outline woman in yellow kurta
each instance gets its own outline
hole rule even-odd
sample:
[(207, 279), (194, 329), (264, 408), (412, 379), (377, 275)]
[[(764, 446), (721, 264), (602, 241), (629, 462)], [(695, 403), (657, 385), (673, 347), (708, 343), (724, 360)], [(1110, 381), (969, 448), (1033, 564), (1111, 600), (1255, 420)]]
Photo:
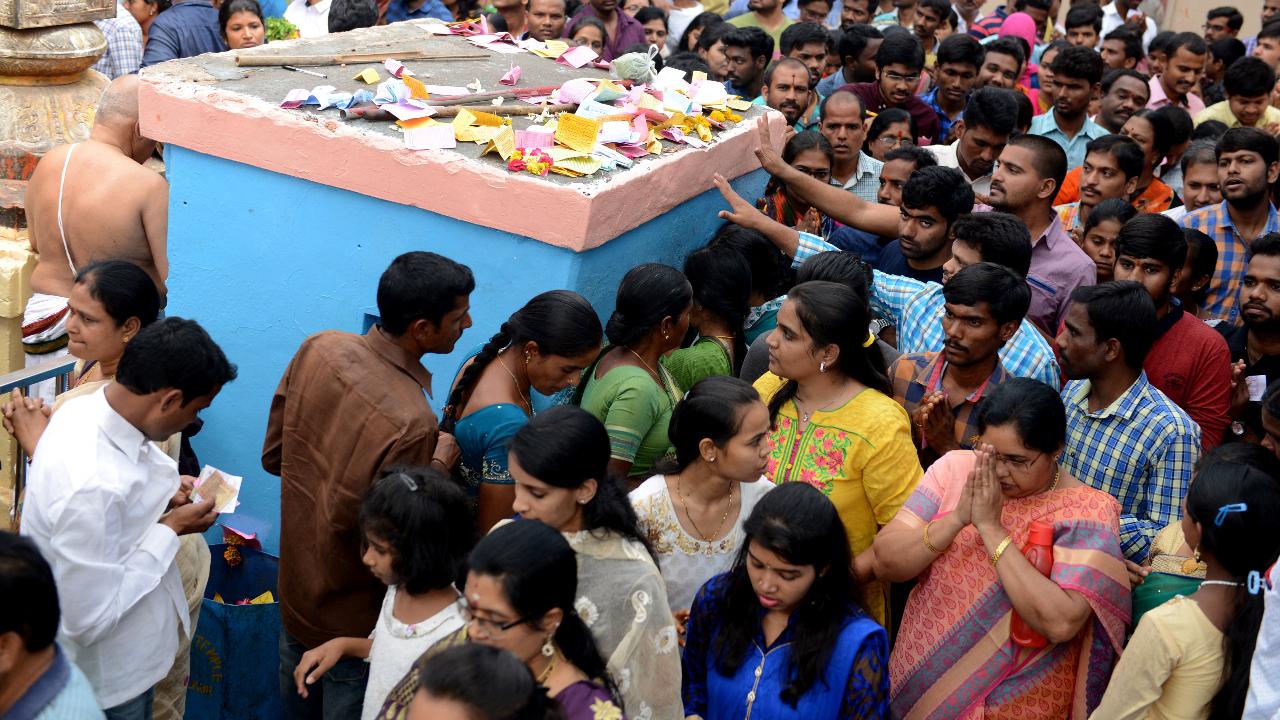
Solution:
[(867, 302), (842, 284), (817, 281), (795, 286), (778, 312), (778, 324), (769, 339), (769, 370), (754, 385), (769, 406), (773, 427), (770, 436), (772, 447), (767, 476), (775, 483), (802, 481), (815, 486), (832, 500), (847, 531), (857, 576), (866, 589), (865, 602), (869, 614), (883, 624), (886, 620), (887, 585), (872, 581), (873, 558), (868, 551), (878, 530), (891, 520), (912, 493), (922, 474), (911, 438), (908, 414), (892, 398), (883, 360), (867, 330), (869, 319)]

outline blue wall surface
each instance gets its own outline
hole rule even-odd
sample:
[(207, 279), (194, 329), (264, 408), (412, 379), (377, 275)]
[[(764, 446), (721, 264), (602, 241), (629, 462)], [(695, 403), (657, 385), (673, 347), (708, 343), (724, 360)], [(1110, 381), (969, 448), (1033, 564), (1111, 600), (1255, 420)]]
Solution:
[[(377, 280), (394, 256), (413, 250), (432, 250), (470, 266), (476, 277), (478, 290), (470, 297), (474, 326), (465, 333), (451, 356), (427, 356), (423, 361), (434, 377), (434, 407), (439, 411), (462, 357), (489, 337), (510, 314), (536, 293), (559, 288), (575, 289), (591, 301), (604, 320), (611, 313), (617, 284), (628, 269), (643, 262), (663, 262), (679, 267), (690, 250), (704, 244), (721, 223), (715, 213), (726, 206), (714, 188), (593, 250), (578, 254), (531, 239), (170, 145), (166, 150), (166, 171), (170, 183), (168, 315), (194, 318), (204, 326), (239, 369), (239, 375), (203, 414), (205, 428), (192, 442), (202, 462), (245, 478), (237, 512), (221, 521), (240, 530), (259, 533), (267, 552), (278, 553), (279, 480), (261, 469), (260, 454), (271, 397), (293, 353), (307, 336), (323, 330), (363, 331), (368, 313), (374, 311)], [(758, 198), (768, 177), (760, 169), (732, 183), (744, 197)], [(209, 534), (211, 543), (221, 538), (216, 526)]]

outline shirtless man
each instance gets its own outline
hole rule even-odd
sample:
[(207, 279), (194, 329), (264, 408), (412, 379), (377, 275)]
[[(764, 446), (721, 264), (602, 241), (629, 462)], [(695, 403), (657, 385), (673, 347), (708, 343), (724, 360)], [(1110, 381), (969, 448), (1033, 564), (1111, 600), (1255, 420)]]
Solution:
[(168, 185), (159, 174), (141, 165), (154, 152), (155, 142), (139, 135), (138, 78), (135, 74), (115, 79), (103, 93), (88, 141), (56, 147), (44, 156), (29, 180), (25, 203), (31, 247), (40, 256), (31, 280), (34, 293), (24, 312), (23, 341), (29, 365), (36, 361), (65, 354), (67, 302), (78, 268), (102, 259), (123, 259), (137, 264), (154, 278), (163, 299), (168, 268), (166, 252)]

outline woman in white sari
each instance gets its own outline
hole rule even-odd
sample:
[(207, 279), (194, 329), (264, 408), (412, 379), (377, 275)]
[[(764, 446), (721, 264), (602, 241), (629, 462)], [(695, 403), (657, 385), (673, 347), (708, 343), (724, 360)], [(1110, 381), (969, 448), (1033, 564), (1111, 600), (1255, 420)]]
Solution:
[(513, 510), (523, 518), (539, 520), (561, 531), (578, 555), (578, 597), (574, 609), (591, 630), (622, 697), (627, 717), (633, 720), (678, 720), (684, 717), (681, 695), (681, 668), (674, 622), (668, 604), (664, 581), (636, 526), (636, 517), (627, 500), (622, 479), (607, 474), (610, 449), (608, 433), (598, 419), (580, 408), (564, 406), (536, 415), (512, 440), (508, 468), (516, 484)]

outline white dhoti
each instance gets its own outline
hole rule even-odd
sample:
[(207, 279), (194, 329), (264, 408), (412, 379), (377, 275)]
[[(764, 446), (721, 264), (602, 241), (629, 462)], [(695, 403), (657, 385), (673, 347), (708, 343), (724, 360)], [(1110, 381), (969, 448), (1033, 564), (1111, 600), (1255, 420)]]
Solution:
[[(26, 368), (68, 355), (66, 340), (67, 330), (68, 298), (36, 292), (32, 296), (25, 307), (22, 328)], [(48, 405), (53, 402), (55, 391), (55, 382), (50, 380), (33, 385), (28, 395), (42, 397)]]

